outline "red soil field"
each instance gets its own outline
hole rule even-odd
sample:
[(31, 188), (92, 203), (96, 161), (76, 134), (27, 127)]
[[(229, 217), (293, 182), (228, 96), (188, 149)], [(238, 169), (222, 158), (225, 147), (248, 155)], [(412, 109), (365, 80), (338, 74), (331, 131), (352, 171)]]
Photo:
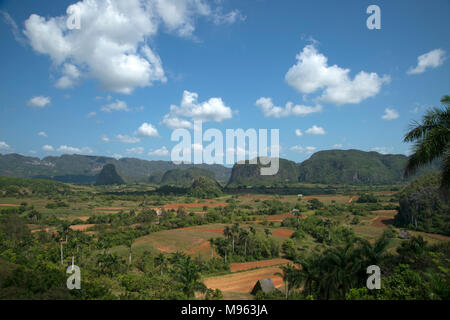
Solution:
[(273, 221), (280, 222), (284, 220), (284, 219), (289, 217), (293, 217), (295, 216), (291, 213), (283, 213), (285, 214), (280, 214), (268, 216), (265, 220), (269, 221)]
[(96, 224), (81, 224), (79, 225), (71, 225), (70, 228), (71, 229), (75, 231), (87, 231), (87, 229), (95, 225)]
[(234, 272), (248, 270), (257, 268), (261, 268), (274, 266), (289, 263), (290, 261), (286, 259), (283, 259), (279, 258), (281, 259), (276, 259), (257, 261), (252, 262), (236, 263), (232, 263), (231, 266), (231, 272)]
[(286, 238), (289, 238), (294, 232), (293, 230), (285, 229), (278, 229), (274, 231), (273, 234), (274, 235)]
[(204, 280), (205, 285), (209, 288), (215, 289), (217, 288), (224, 292), (233, 292), (250, 293), (254, 286), (257, 281), (264, 278), (272, 278), (275, 286), (277, 288), (281, 287), (283, 284), (282, 278), (273, 274), (281, 271), (281, 269), (277, 267), (270, 267), (266, 268), (253, 270), (229, 274), (222, 276), (208, 278)]
[(0, 207), (15, 207), (20, 205), (14, 204), (0, 204)]
[(97, 207), (93, 209), (96, 210), (108, 211), (112, 210), (122, 210), (127, 208), (121, 207)]

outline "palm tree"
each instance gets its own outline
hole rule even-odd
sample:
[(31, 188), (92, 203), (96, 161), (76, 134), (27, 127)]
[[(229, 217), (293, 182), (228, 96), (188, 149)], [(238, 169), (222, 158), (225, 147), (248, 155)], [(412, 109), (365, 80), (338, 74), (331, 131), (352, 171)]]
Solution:
[(315, 261), (311, 258), (306, 258), (308, 259), (299, 259), (299, 260), (295, 262), (297, 263), (302, 267), (299, 271), (299, 280), (302, 284), (303, 286), (303, 290), (306, 290), (307, 295), (312, 295), (312, 291), (313, 283), (317, 280), (315, 267), (316, 265)]
[(297, 275), (297, 270), (292, 264), (288, 264), (288, 265), (281, 266), (282, 272), (278, 272), (274, 274), (279, 276), (283, 279), (285, 286), (285, 296), (287, 301), (289, 294), (290, 290), (299, 284), (299, 278)]
[(210, 238), (209, 241), (209, 242), (211, 249), (211, 259), (213, 259), (214, 249), (214, 238)]
[(226, 238), (229, 239), (232, 233), (231, 229), (228, 225), (226, 226), (225, 227), (223, 232)]
[(239, 223), (234, 223), (234, 224), (231, 229), (232, 231), (232, 248), (234, 254), (235, 240), (235, 234), (238, 234), (239, 232)]
[(244, 242), (244, 255), (246, 259), (247, 257), (247, 242), (249, 239), (249, 232), (246, 230), (242, 230), (239, 235), (239, 239)]
[(154, 258), (154, 262), (155, 266), (160, 268), (161, 276), (163, 275), (163, 271), (165, 267), (166, 269), (167, 264), (167, 260), (163, 253), (160, 253), (159, 255)]
[(200, 274), (196, 265), (189, 256), (183, 262), (176, 264), (176, 265), (179, 270), (176, 274), (177, 280), (181, 282), (183, 286), (183, 291), (187, 298), (192, 298), (195, 296), (195, 292), (206, 292), (206, 287), (200, 280)]
[(446, 95), (440, 100), (444, 107), (440, 109), (435, 107), (428, 110), (424, 115), (421, 123), (414, 121), (410, 127), (410, 131), (404, 136), (404, 142), (416, 142), (413, 148), (414, 152), (410, 157), (404, 172), (404, 177), (406, 178), (415, 173), (418, 168), (433, 161), (433, 160), (443, 158), (441, 187), (444, 189), (450, 187), (450, 95)]

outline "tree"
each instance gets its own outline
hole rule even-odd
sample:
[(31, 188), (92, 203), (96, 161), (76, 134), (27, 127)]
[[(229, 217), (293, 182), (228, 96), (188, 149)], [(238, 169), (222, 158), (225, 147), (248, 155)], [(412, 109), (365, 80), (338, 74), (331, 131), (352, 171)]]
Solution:
[(155, 266), (160, 268), (161, 275), (163, 275), (163, 271), (167, 266), (167, 260), (163, 253), (160, 253), (159, 255), (155, 257), (154, 262)]
[(178, 269), (176, 275), (177, 280), (182, 283), (183, 287), (183, 292), (188, 298), (192, 298), (195, 296), (195, 292), (199, 291), (200, 292), (205, 292), (207, 288), (200, 280), (200, 274), (196, 265), (189, 256), (182, 262), (175, 265)]
[(285, 295), (287, 301), (289, 294), (289, 293), (291, 289), (299, 285), (299, 278), (297, 275), (297, 271), (298, 271), (292, 264), (288, 264), (288, 265), (281, 266), (282, 273), (278, 272), (274, 274), (282, 277), (283, 280), (285, 285)]
[(411, 124), (409, 132), (404, 136), (404, 142), (415, 142), (413, 149), (413, 153), (409, 158), (404, 173), (405, 178), (415, 173), (419, 167), (432, 162), (433, 160), (442, 158), (443, 161), (441, 185), (442, 189), (450, 187), (450, 95), (446, 95), (441, 100), (444, 108), (430, 108), (424, 115), (421, 123), (415, 121)]

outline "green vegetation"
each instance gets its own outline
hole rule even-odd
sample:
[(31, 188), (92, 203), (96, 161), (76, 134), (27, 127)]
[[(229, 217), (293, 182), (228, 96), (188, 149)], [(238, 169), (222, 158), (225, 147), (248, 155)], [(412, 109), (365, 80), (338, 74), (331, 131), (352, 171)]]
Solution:
[(220, 185), (214, 180), (210, 178), (206, 177), (197, 177), (193, 182), (191, 186), (188, 190), (188, 195), (198, 198), (203, 199), (209, 199), (218, 197), (223, 194)]
[(185, 169), (175, 169), (165, 172), (161, 179), (160, 184), (167, 185), (174, 185), (178, 187), (190, 187), (196, 178), (203, 177), (209, 178), (215, 180), (215, 173), (209, 170), (193, 167)]
[(228, 187), (235, 187), (240, 185), (251, 186), (274, 186), (295, 183), (298, 181), (298, 172), (297, 165), (295, 162), (280, 158), (279, 161), (279, 169), (276, 175), (272, 175), (264, 176), (260, 175), (260, 169), (262, 166), (258, 157), (258, 164), (251, 164), (247, 161), (244, 163), (238, 163), (233, 166), (230, 179), (228, 183)]
[[(315, 153), (310, 158), (299, 165), (299, 182), (334, 184), (363, 184), (367, 185), (378, 184), (394, 184), (402, 181), (404, 168), (407, 162), (407, 157), (403, 155), (385, 155), (375, 152), (366, 152), (358, 150), (328, 150)], [(436, 165), (434, 164), (422, 171), (425, 172), (435, 169)]]
[(440, 191), (440, 186), (441, 180), (438, 174), (431, 174), (419, 178), (413, 181), (401, 191), (399, 198), (400, 209), (398, 214), (395, 218), (395, 225), (399, 227), (406, 227), (421, 231), (450, 235), (450, 205)]
[(410, 131), (405, 135), (404, 142), (415, 142), (414, 149), (414, 153), (409, 157), (405, 172), (406, 177), (416, 172), (418, 168), (430, 163), (436, 159), (442, 158), (442, 170), (441, 187), (448, 197), (448, 191), (450, 187), (450, 95), (446, 95), (440, 101), (444, 105), (442, 109), (436, 108), (429, 109), (423, 117), (422, 123), (414, 122), (411, 126)]
[(70, 183), (91, 184), (95, 183), (96, 176), (104, 165), (109, 163), (114, 165), (127, 181), (148, 181), (149, 177), (158, 172), (163, 173), (169, 170), (178, 169), (184, 169), (192, 167), (207, 169), (214, 172), (216, 179), (225, 182), (230, 178), (231, 169), (220, 165), (213, 165), (201, 164), (197, 165), (189, 164), (181, 164), (177, 165), (168, 161), (150, 161), (133, 158), (122, 158), (118, 160), (109, 157), (78, 155), (63, 155), (59, 157), (52, 156), (41, 159), (34, 157), (29, 157), (16, 154), (0, 154), (0, 176), (11, 176), (27, 178), (37, 178), (57, 180), (63, 182)]
[(116, 170), (115, 166), (112, 164), (106, 164), (98, 176), (96, 181), (96, 185), (120, 185), (125, 183), (123, 179)]

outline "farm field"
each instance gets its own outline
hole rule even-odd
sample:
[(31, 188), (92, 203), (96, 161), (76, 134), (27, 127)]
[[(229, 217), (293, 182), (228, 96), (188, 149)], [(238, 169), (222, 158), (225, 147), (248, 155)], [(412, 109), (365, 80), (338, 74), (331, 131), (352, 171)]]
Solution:
[[(212, 200), (196, 199), (184, 196), (117, 196), (105, 195), (98, 188), (86, 186), (73, 188), (84, 195), (74, 193), (66, 197), (45, 198), (33, 197), (0, 197), (0, 210), (15, 210), (24, 211), (23, 218), (28, 219), (26, 225), (32, 235), (42, 237), (46, 234), (52, 237), (63, 235), (63, 246), (69, 246), (70, 239), (88, 237), (90, 244), (86, 249), (93, 261), (103, 254), (116, 256), (133, 275), (144, 275), (142, 262), (149, 257), (155, 261), (151, 265), (163, 276), (166, 268), (157, 267), (155, 258), (171, 261), (177, 257), (189, 257), (208, 272), (201, 275), (203, 283), (211, 290), (219, 289), (225, 299), (254, 299), (250, 292), (259, 279), (272, 278), (277, 289), (284, 290), (281, 277), (275, 274), (283, 271), (281, 267), (293, 262), (289, 254), (295, 253), (299, 257), (323, 252), (337, 241), (338, 245), (343, 245), (342, 240), (327, 241), (331, 234), (320, 240), (320, 236), (307, 228), (317, 228), (310, 223), (328, 225), (341, 230), (350, 230), (354, 235), (373, 243), (388, 230), (397, 234), (401, 229), (393, 227), (393, 221), (398, 212), (391, 203), (395, 193), (390, 191), (380, 191), (372, 193), (379, 199), (376, 204), (359, 202), (358, 192), (354, 189), (350, 194), (290, 195), (283, 196), (262, 194), (224, 195)], [(410, 236), (422, 236), (424, 240), (431, 244), (450, 242), (449, 236), (409, 230)], [(71, 255), (81, 257), (76, 242), (65, 249), (64, 263), (69, 263)], [(386, 250), (393, 254), (406, 240), (393, 237)], [(119, 280), (107, 279), (116, 294), (124, 293)], [(246, 261), (248, 254), (257, 256)], [(173, 270), (177, 262), (170, 262)], [(35, 217), (33, 212), (39, 212), (39, 218)], [(88, 197), (85, 193), (94, 194)]]

